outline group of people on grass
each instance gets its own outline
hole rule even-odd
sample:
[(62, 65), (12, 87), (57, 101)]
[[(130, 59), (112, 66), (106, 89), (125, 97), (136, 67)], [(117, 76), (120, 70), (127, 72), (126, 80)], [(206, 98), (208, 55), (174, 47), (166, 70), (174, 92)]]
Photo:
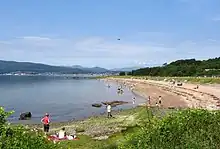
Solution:
[[(76, 136), (75, 134), (69, 135), (68, 136), (65, 130), (65, 127), (63, 127), (59, 132), (54, 135), (51, 136), (58, 138), (59, 139), (66, 139), (71, 140), (77, 137)], [(41, 119), (41, 123), (42, 123), (44, 128), (44, 132), (47, 133), (49, 132), (50, 124), (50, 118), (48, 113), (46, 113), (44, 117)]]

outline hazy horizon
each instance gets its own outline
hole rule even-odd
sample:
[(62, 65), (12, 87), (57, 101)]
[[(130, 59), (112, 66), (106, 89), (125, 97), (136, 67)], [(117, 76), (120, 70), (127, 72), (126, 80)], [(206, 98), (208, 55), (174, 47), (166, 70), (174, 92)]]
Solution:
[(86, 0), (74, 1), (68, 0), (64, 1), (54, 1), (50, 0), (46, 1), (41, 0), (35, 1), (13, 1), (2, 1), (0, 7), (0, 16), (1, 20), (0, 33), (0, 59), (5, 60), (21, 61), (39, 63), (58, 66), (64, 66), (81, 65), (85, 67), (92, 67), (96, 66), (109, 69), (139, 66), (142, 67), (146, 65), (159, 65), (180, 59), (187, 59), (191, 58), (200, 59), (206, 59), (220, 56), (220, 8), (220, 0), (180, 0), (158, 1), (148, 1), (144, 0), (130, 1), (125, 2), (116, 0), (106, 1), (98, 0), (90, 1)]

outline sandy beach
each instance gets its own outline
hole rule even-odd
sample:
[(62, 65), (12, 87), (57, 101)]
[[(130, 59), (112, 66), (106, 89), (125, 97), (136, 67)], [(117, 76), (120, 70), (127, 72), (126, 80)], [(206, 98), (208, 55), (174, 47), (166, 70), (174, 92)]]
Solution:
[(150, 80), (136, 79), (114, 78), (107, 78), (106, 81), (112, 81), (120, 83), (118, 84), (123, 84), (125, 85), (135, 92), (147, 99), (149, 95), (150, 96), (151, 96), (153, 106), (158, 100), (159, 96), (162, 96), (162, 104), (164, 108), (173, 107), (183, 107), (198, 108), (202, 108), (210, 110), (217, 110), (218, 108), (219, 101), (220, 97), (220, 89), (219, 85), (199, 85), (199, 87), (197, 90), (195, 84), (185, 83), (181, 86), (174, 85), (170, 82), (166, 81), (160, 81)]

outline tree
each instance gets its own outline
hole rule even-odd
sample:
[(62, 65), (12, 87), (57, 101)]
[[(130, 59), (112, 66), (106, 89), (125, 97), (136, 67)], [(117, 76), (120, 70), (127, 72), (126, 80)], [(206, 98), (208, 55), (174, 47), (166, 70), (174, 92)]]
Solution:
[(124, 72), (120, 72), (119, 75), (121, 76), (125, 76), (127, 74)]
[(210, 76), (214, 75), (216, 76), (220, 75), (220, 57), (218, 58), (217, 58), (205, 60), (202, 61), (193, 59), (179, 60), (169, 63), (171, 64), (163, 63), (165, 64), (161, 67), (151, 67), (143, 68), (136, 70), (132, 71), (132, 75), (144, 76), (204, 76), (202, 75)]

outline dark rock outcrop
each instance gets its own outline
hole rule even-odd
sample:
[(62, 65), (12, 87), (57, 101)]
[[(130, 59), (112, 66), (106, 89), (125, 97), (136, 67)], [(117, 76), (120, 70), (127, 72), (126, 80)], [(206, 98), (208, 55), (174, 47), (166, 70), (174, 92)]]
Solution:
[(129, 103), (125, 101), (111, 101), (109, 102), (102, 102), (103, 105), (108, 105), (109, 104), (114, 107), (115, 106), (125, 104)]
[(19, 120), (26, 120), (31, 119), (32, 115), (32, 113), (30, 112), (23, 112), (25, 113), (21, 113), (20, 116)]
[(92, 104), (93, 107), (97, 107), (98, 108), (102, 106), (102, 104), (94, 103), (96, 104)]

